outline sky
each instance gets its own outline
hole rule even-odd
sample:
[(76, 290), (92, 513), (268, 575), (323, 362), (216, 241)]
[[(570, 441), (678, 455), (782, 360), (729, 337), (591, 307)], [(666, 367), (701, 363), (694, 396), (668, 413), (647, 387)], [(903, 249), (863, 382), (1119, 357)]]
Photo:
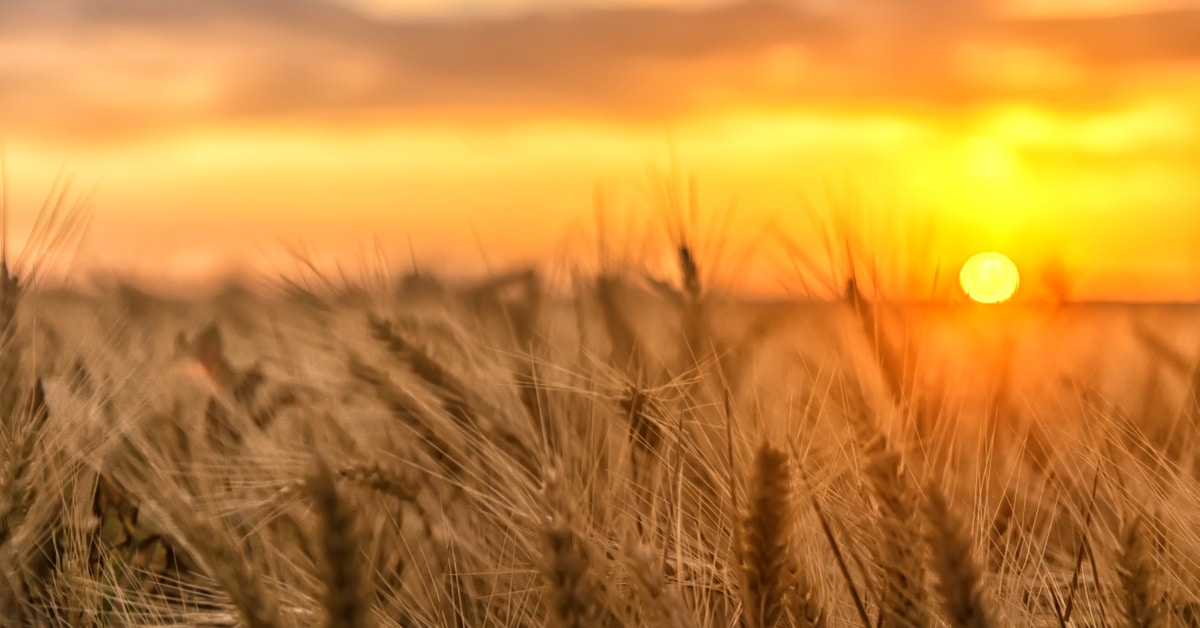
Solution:
[[(157, 280), (199, 281), (239, 271), (298, 272), (292, 251), (303, 249), (323, 263), (370, 266), (382, 255), (391, 264), (470, 274), (528, 263), (596, 263), (603, 255), (638, 264), (664, 264), (671, 219), (683, 219), (713, 280), (758, 294), (795, 294), (820, 283), (831, 243), (848, 241), (883, 293), (908, 298), (950, 293), (958, 266), (978, 250), (1003, 251), (1022, 269), (1022, 295), (1034, 299), (1067, 288), (1076, 299), (1200, 299), (1200, 37), (1200, 4), (1178, 0), (753, 0), (745, 2), (662, 0), (44, 0), (0, 3), (0, 137), (4, 150), (12, 245), (19, 250), (57, 173), (69, 172), (77, 195), (94, 190), (91, 229), (70, 270), (80, 275), (104, 268)], [(668, 208), (661, 186), (686, 191), (695, 178), (696, 212)], [(845, 264), (838, 245), (831, 264)]]

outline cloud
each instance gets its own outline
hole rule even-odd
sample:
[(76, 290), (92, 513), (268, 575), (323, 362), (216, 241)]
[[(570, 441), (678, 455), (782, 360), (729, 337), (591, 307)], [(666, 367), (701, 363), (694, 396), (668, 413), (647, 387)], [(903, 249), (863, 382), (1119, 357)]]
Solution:
[(1200, 60), (1200, 9), (1180, 9), (1128, 15), (1102, 16), (1087, 18), (1051, 18), (1016, 20), (996, 24), (990, 31), (990, 35), (1046, 49), (1061, 51), (1089, 67), (1097, 70), (1154, 63)]
[[(1120, 85), (1102, 77), (1107, 68), (1200, 60), (1200, 10), (1109, 18), (1004, 20), (987, 16), (980, 3), (927, 0), (899, 5), (865, 1), (852, 12), (808, 12), (782, 1), (761, 0), (690, 10), (655, 7), (583, 8), (574, 11), (458, 20), (376, 21), (342, 6), (308, 0), (45, 0), (35, 3), (0, 3), (0, 131), (75, 139), (124, 137), (222, 120), (291, 116), (334, 119), (381, 111), (448, 120), (576, 115), (631, 120), (661, 120), (707, 107), (738, 105), (903, 105), (963, 107), (1008, 94), (1047, 99), (1086, 100), (1120, 96)], [(993, 82), (977, 76), (992, 58), (978, 51), (1015, 47), (1055, 56), (1076, 70), (1074, 81), (1025, 81), (1019, 72)], [(962, 63), (962, 50), (982, 42), (972, 63)]]

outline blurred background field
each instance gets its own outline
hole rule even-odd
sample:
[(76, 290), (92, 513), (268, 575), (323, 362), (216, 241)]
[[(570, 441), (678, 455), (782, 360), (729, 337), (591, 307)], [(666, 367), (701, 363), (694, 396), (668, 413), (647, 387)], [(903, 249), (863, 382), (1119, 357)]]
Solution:
[(477, 281), (442, 281), (427, 275), (334, 293), (296, 287), (267, 295), (236, 287), (199, 301), (159, 298), (126, 284), (92, 296), (63, 292), (22, 293), (11, 347), (21, 348), (11, 380), (34, 392), (8, 414), (9, 466), (3, 542), (8, 587), (3, 608), (14, 625), (834, 625), (1192, 625), (1199, 547), (1191, 515), (1196, 503), (1196, 306), (1138, 304), (889, 304), (852, 291), (843, 300), (751, 302), (705, 289), (684, 263), (676, 279), (647, 280), (634, 273), (579, 276), (570, 291), (551, 290), (533, 270)]

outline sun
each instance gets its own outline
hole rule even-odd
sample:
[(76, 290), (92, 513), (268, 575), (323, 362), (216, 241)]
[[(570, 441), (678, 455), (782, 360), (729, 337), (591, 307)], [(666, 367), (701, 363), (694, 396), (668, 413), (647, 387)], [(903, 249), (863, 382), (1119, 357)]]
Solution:
[(960, 282), (965, 293), (973, 300), (980, 303), (991, 304), (1007, 301), (1016, 293), (1020, 282), (1018, 268), (1006, 255), (995, 252), (982, 252), (973, 256), (964, 264), (960, 273)]

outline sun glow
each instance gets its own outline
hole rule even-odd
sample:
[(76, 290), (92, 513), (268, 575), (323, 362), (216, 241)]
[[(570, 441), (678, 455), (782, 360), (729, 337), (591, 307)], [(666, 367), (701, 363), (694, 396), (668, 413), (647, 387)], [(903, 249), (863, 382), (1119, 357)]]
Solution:
[(974, 255), (963, 265), (960, 275), (960, 281), (963, 289), (969, 298), (980, 303), (990, 304), (1008, 301), (1015, 293), (1019, 286), (1019, 273), (1017, 267), (1008, 257), (996, 252), (985, 252)]

